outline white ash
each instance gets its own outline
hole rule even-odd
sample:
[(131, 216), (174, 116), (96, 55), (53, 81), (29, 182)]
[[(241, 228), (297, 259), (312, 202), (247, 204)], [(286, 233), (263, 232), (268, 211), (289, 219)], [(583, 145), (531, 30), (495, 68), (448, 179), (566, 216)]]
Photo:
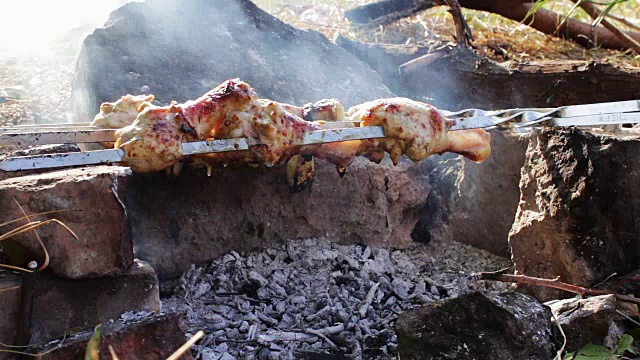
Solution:
[(509, 265), (507, 260), (461, 245), (440, 246), (435, 252), (423, 246), (407, 251), (389, 251), (361, 245), (337, 245), (321, 238), (296, 242), (244, 256), (232, 252), (206, 266), (193, 266), (184, 273), (172, 297), (163, 300), (163, 312), (184, 312), (187, 331), (193, 333), (203, 329), (208, 335), (192, 349), (196, 358), (211, 360), (224, 359), (396, 359), (397, 340), (394, 329), (395, 321), (400, 313), (415, 306), (472, 290), (494, 288), (496, 283), (471, 282), (468, 277), (470, 272), (496, 270)]

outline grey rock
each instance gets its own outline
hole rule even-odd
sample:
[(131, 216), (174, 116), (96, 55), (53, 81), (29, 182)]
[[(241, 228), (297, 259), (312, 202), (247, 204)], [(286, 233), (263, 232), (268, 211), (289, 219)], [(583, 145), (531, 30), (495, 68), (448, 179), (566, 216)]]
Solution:
[[(162, 174), (135, 174), (129, 179), (126, 200), (131, 220), (136, 255), (152, 264), (162, 278), (178, 277), (190, 264), (209, 261), (231, 249), (246, 251), (258, 247), (268, 247), (279, 241), (328, 236), (344, 243), (364, 243), (380, 247), (406, 248), (413, 244), (411, 234), (429, 192), (428, 175), (408, 161), (403, 161), (395, 167), (386, 159), (379, 166), (365, 159), (357, 159), (349, 168), (344, 178), (340, 178), (334, 167), (320, 161), (316, 165), (316, 179), (310, 191), (291, 195), (287, 187), (285, 168), (236, 168), (214, 169), (211, 179), (203, 172), (186, 169), (176, 178), (169, 178)], [(376, 254), (362, 266), (374, 266), (380, 274), (393, 268), (387, 251), (384, 255)], [(333, 251), (312, 255), (325, 260), (337, 256)], [(313, 266), (313, 259), (301, 257), (301, 262)], [(206, 198), (194, 195), (194, 189), (207, 194)], [(166, 207), (166, 203), (175, 203), (181, 206)], [(219, 204), (226, 204), (225, 211), (220, 211)], [(229, 261), (236, 261), (234, 257), (227, 257)]]
[(498, 294), (474, 292), (460, 297), (432, 303), (403, 313), (396, 322), (396, 330), (398, 338), (398, 354), (403, 360), (452, 359), (551, 359), (554, 355), (554, 347), (551, 335), (550, 310), (536, 301), (533, 297), (513, 292), (506, 292)]
[[(46, 212), (52, 213), (36, 218), (40, 220), (55, 219), (63, 223), (76, 234), (77, 240), (65, 227), (54, 224), (39, 227), (37, 231), (50, 256), (49, 268), (58, 276), (73, 279), (96, 278), (107, 276), (117, 276), (125, 274), (134, 261), (130, 216), (123, 203), (126, 192), (128, 176), (132, 173), (129, 168), (112, 166), (95, 166), (60, 170), (0, 180), (0, 223), (21, 219), (25, 213), (30, 215)], [(31, 232), (11, 236), (12, 243), (3, 242), (1, 248), (11, 249), (10, 265), (25, 267), (32, 259), (42, 263), (44, 259), (41, 247)], [(12, 224), (9, 229), (17, 228)]]
[(248, 0), (227, 1), (223, 0), (148, 0), (142, 3), (132, 2), (113, 12), (104, 28), (98, 29), (85, 39), (78, 61), (73, 85), (72, 106), (75, 118), (85, 122), (95, 115), (101, 102), (115, 100), (126, 94), (152, 93), (163, 103), (194, 99), (229, 78), (240, 77), (252, 84), (262, 97), (300, 105), (324, 98), (338, 98), (351, 105), (378, 98), (391, 96), (378, 74), (354, 56), (316, 32), (299, 30), (266, 13)]
[(616, 314), (616, 299), (614, 295), (603, 295), (584, 299), (579, 299), (575, 298), (549, 302), (548, 305), (557, 320), (558, 325), (562, 327), (564, 333), (567, 341), (566, 345), (567, 351), (576, 350), (589, 343), (598, 344), (604, 344)]

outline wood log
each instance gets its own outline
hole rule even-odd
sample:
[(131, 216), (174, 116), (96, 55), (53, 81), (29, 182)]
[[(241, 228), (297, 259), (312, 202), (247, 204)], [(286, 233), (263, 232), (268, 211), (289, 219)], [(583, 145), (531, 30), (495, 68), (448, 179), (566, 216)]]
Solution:
[(478, 55), (469, 49), (449, 46), (437, 49), (423, 47), (381, 46), (373, 44), (365, 44), (339, 39), (338, 43), (375, 69), (384, 79), (386, 84), (398, 95), (425, 100), (443, 109), (456, 110), (467, 108), (501, 109), (523, 107), (552, 107), (579, 104), (640, 99), (640, 70), (636, 68), (624, 68), (612, 65), (604, 61), (597, 62), (577, 61), (546, 61), (522, 63), (512, 62), (497, 63)]

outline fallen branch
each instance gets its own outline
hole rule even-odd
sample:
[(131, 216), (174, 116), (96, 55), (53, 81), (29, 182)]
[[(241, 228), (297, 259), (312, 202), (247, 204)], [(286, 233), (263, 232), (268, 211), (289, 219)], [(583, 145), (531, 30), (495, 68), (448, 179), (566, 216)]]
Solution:
[(640, 53), (640, 43), (628, 34), (620, 29), (610, 22), (605, 18), (602, 11), (593, 3), (587, 1), (571, 0), (580, 6), (584, 10), (585, 10), (594, 21), (601, 19), (600, 23), (607, 29), (616, 35), (617, 37), (628, 45), (628, 47), (632, 49), (638, 53)]
[(611, 14), (607, 14), (607, 16), (635, 30), (640, 30), (640, 26), (636, 25), (633, 23), (625, 19)]
[(590, 295), (614, 295), (616, 299), (640, 305), (640, 299), (631, 296), (619, 294), (611, 291), (588, 288), (562, 282), (557, 279), (548, 279), (532, 277), (524, 275), (520, 275), (506, 274), (510, 269), (503, 269), (493, 272), (483, 272), (471, 274), (471, 277), (476, 280), (488, 280), (533, 285), (557, 289), (577, 294), (583, 297)]
[(452, 15), (455, 26), (455, 39), (458, 46), (463, 46), (470, 47), (471, 43), (474, 39), (470, 28), (464, 18), (462, 14), (459, 2), (456, 0), (443, 0), (448, 4), (449, 8), (448, 12)]

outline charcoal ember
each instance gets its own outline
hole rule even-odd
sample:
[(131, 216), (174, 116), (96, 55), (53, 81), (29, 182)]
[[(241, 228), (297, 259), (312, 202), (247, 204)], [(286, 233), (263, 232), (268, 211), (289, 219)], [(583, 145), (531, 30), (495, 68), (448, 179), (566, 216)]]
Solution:
[(233, 356), (226, 352), (225, 352), (217, 359), (220, 360), (236, 360), (236, 357)]
[(241, 333), (245, 333), (248, 332), (249, 328), (249, 323), (246, 321), (242, 321), (242, 323), (240, 325), (239, 330)]
[(422, 280), (421, 280), (419, 281), (418, 281), (413, 290), (413, 295), (420, 295), (425, 293), (426, 291), (426, 281)]
[(258, 353), (257, 358), (259, 360), (269, 360), (271, 357), (271, 352), (269, 348), (265, 347), (262, 347)]
[(291, 297), (290, 296), (289, 300), (292, 305), (301, 305), (306, 303), (306, 297), (304, 296), (299, 295), (295, 295)]
[(227, 339), (230, 339), (235, 340), (240, 339), (240, 333), (238, 329), (236, 328), (228, 328), (226, 329), (226, 333), (225, 335)]
[(269, 281), (264, 277), (262, 275), (255, 271), (250, 271), (248, 275), (248, 280), (256, 285), (258, 288), (263, 287), (269, 285)]
[(396, 296), (402, 300), (407, 300), (409, 296), (409, 292), (412, 286), (411, 283), (408, 282), (399, 278), (395, 278), (392, 282), (391, 284), (393, 291), (393, 292)]
[[(461, 280), (467, 274), (442, 271), (435, 273), (433, 269), (444, 261), (460, 263), (458, 259), (439, 258), (437, 262), (424, 256), (424, 248), (420, 247), (411, 252), (390, 252), (359, 245), (338, 245), (323, 239), (310, 239), (295, 243), (289, 243), (266, 251), (248, 254), (231, 254), (202, 267), (195, 267), (186, 272), (181, 280), (184, 285), (162, 303), (165, 310), (184, 311), (187, 330), (194, 332), (202, 328), (207, 329), (215, 340), (204, 346), (219, 357), (225, 352), (239, 359), (257, 359), (262, 348), (269, 349), (269, 359), (325, 358), (330, 359), (393, 359), (397, 356), (397, 339), (394, 328), (398, 314), (414, 307), (420, 301), (431, 303), (433, 297), (429, 292), (432, 285), (439, 294), (438, 284), (447, 284), (447, 291), (442, 294), (468, 292), (472, 283)], [(268, 281), (256, 291), (260, 294), (253, 297), (241, 291), (250, 277), (260, 281), (260, 276)], [(211, 290), (201, 297), (195, 297), (200, 282), (210, 282)], [(363, 265), (357, 271), (345, 266), (347, 256)], [(314, 331), (322, 334), (335, 344), (336, 350), (323, 338), (313, 335)], [(218, 328), (222, 318), (226, 323), (227, 328)], [(285, 290), (282, 294), (272, 290), (278, 286)], [(298, 260), (291, 261), (290, 253), (295, 253)], [(431, 265), (417, 266), (418, 262)]]
[(202, 316), (202, 319), (206, 325), (208, 329), (213, 331), (218, 330), (224, 329), (227, 327), (228, 323), (224, 317), (220, 315), (213, 313), (209, 313)]

